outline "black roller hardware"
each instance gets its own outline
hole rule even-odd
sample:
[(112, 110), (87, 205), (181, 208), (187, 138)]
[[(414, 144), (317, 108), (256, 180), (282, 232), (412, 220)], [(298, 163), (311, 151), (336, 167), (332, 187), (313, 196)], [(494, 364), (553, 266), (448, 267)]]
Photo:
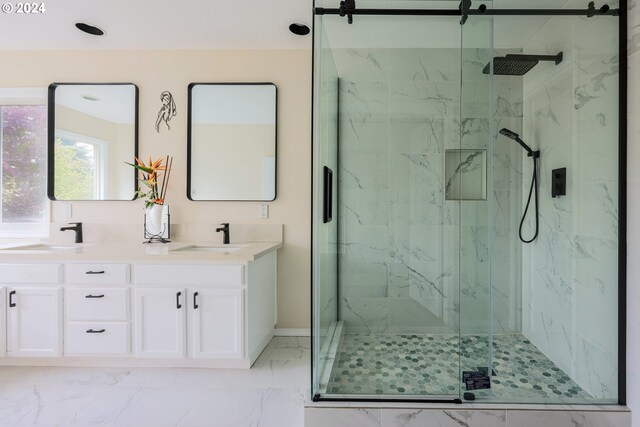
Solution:
[(176, 308), (181, 310), (182, 306), (180, 303), (180, 297), (182, 293), (183, 292), (177, 292), (176, 297)]
[(89, 329), (85, 332), (88, 333), (94, 334), (97, 333), (103, 333), (107, 331), (104, 329), (97, 330)]
[(86, 295), (85, 298), (94, 299), (98, 298), (102, 298), (106, 296), (103, 294), (99, 295), (95, 295), (89, 294), (90, 295)]
[(15, 307), (17, 303), (13, 302), (13, 297), (16, 293), (15, 289), (14, 291), (9, 292), (9, 307)]
[(88, 275), (103, 274), (106, 272), (103, 270), (101, 271), (87, 271), (86, 274)]
[(193, 296), (193, 305), (194, 309), (198, 309), (197, 299), (198, 293), (199, 292), (195, 292)]

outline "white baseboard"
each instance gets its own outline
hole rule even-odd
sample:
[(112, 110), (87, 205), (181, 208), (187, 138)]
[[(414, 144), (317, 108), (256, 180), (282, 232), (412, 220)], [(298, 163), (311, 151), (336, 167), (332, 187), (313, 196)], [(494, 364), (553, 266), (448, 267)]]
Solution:
[(276, 336), (293, 336), (306, 337), (310, 336), (310, 329), (304, 328), (276, 328), (274, 334)]

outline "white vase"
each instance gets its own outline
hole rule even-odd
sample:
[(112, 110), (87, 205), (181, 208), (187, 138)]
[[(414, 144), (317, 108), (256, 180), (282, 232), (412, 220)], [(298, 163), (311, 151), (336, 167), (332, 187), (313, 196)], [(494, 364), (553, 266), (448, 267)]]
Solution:
[(163, 237), (166, 231), (163, 222), (164, 205), (154, 204), (150, 207), (145, 209), (145, 231), (146, 237)]

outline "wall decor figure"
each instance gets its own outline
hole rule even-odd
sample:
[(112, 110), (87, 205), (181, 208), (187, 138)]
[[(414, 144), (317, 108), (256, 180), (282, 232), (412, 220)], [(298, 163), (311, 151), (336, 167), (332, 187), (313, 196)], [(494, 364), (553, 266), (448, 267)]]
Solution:
[(172, 94), (168, 91), (163, 91), (160, 98), (162, 102), (162, 105), (158, 113), (157, 118), (155, 125), (156, 130), (159, 134), (160, 130), (160, 123), (164, 121), (169, 131), (170, 129), (169, 121), (177, 114), (176, 107)]

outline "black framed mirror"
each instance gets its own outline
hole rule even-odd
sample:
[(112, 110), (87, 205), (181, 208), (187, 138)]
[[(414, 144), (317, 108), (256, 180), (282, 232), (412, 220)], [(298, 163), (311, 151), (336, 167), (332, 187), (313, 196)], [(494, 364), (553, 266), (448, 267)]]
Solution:
[(133, 200), (137, 189), (136, 170), (124, 162), (132, 163), (138, 154), (138, 87), (131, 83), (52, 83), (48, 90), (48, 168), (47, 187), (49, 199), (69, 201), (102, 200)]
[(273, 201), (276, 197), (277, 155), (277, 89), (274, 83), (191, 83), (188, 89), (188, 146), (187, 169), (187, 197), (191, 200), (230, 201)]

